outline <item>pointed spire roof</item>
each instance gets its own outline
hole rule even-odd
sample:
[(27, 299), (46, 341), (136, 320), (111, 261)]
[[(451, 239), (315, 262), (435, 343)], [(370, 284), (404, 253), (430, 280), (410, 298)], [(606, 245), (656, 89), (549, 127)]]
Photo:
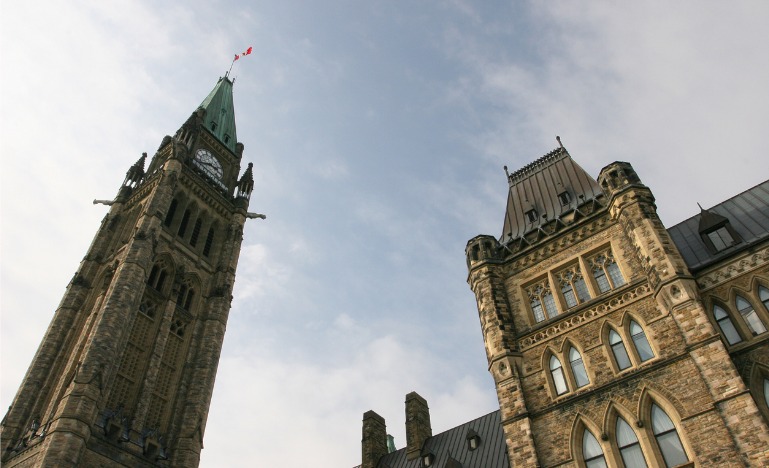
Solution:
[(221, 78), (213, 89), (203, 101), (199, 107), (205, 110), (204, 123), (205, 127), (223, 144), (235, 153), (237, 140), (232, 88), (234, 83), (225, 75)]

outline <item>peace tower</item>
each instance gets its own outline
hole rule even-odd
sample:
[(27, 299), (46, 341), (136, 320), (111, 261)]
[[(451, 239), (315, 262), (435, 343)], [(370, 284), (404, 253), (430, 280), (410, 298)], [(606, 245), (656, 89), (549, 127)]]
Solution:
[(252, 163), (239, 178), (244, 145), (237, 143), (231, 80), (225, 75), (173, 137), (166, 135), (145, 171), (146, 152), (129, 170), (114, 200), (100, 202), (110, 206), (91, 245), (69, 285), (10, 408), (2, 423), (2, 465), (9, 467), (23, 466), (58, 467), (68, 466), (113, 467), (197, 466), (230, 306), (245, 219), (264, 216), (247, 212), (253, 186)]

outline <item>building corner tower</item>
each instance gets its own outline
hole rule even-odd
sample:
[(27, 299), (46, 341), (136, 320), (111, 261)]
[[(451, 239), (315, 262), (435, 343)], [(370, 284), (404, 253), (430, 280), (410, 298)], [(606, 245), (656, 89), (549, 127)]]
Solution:
[(253, 188), (252, 164), (240, 175), (243, 144), (237, 143), (231, 81), (225, 75), (173, 137), (166, 136), (149, 162), (146, 153), (129, 169), (115, 199), (104, 203), (111, 206), (68, 287), (2, 424), (2, 466), (68, 466), (197, 467), (232, 296), (232, 292), (250, 196)]
[[(562, 146), (508, 176), (509, 192), (502, 237), (478, 235), (467, 243), (468, 282), (475, 296), (491, 375), (494, 379), (510, 466), (766, 466), (769, 461), (769, 373), (766, 369), (769, 335), (760, 313), (769, 312), (769, 270), (765, 265), (766, 229), (728, 228), (726, 214), (736, 224), (744, 218), (769, 223), (768, 196), (753, 196), (752, 211), (732, 208), (710, 216), (683, 236), (679, 227), (671, 233), (659, 219), (651, 190), (645, 186), (629, 163), (616, 162), (604, 167), (596, 180), (583, 170)], [(696, 242), (705, 241), (695, 263), (679, 249)], [(717, 314), (736, 302), (742, 313), (726, 319)], [(740, 369), (757, 368), (751, 381), (740, 374)], [(755, 187), (754, 193), (767, 193), (764, 188)]]

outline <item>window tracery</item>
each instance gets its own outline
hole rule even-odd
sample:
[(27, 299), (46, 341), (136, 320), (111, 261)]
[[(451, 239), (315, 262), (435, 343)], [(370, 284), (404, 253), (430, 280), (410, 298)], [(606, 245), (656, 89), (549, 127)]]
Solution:
[(590, 295), (585, 281), (582, 275), (578, 265), (575, 264), (569, 268), (556, 273), (567, 308), (571, 308), (590, 300)]
[(625, 282), (618, 265), (614, 259), (610, 249), (603, 252), (589, 259), (589, 264), (592, 270), (593, 275), (599, 290), (602, 294), (625, 284)]
[(527, 292), (534, 318), (537, 323), (553, 317), (558, 314), (554, 298), (549, 288), (547, 280), (546, 279), (527, 288)]

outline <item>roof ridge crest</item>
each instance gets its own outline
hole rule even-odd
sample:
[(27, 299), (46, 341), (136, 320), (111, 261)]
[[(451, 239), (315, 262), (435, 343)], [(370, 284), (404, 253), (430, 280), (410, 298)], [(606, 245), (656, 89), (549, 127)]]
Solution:
[(512, 173), (508, 177), (508, 181), (510, 185), (512, 185), (522, 180), (532, 174), (539, 171), (540, 169), (557, 161), (568, 155), (568, 153), (563, 147), (559, 147), (520, 169)]

